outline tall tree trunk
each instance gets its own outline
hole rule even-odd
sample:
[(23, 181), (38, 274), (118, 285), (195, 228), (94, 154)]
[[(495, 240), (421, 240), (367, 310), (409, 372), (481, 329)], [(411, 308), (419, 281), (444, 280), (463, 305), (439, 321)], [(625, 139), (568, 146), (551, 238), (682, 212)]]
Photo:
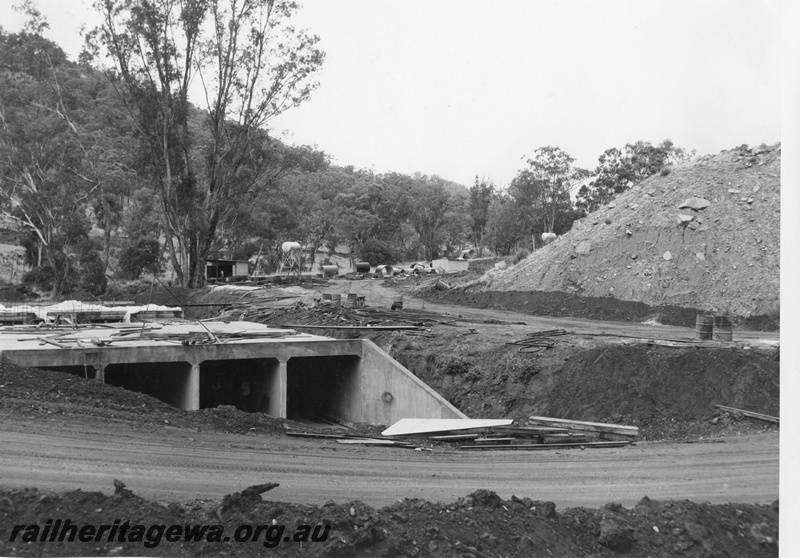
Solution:
[[(187, 268), (189, 273), (188, 278), (188, 282), (185, 286), (192, 288), (197, 288), (202, 286), (204, 273), (201, 276), (200, 269), (201, 264), (199, 256), (199, 240), (196, 232), (192, 234), (188, 249), (188, 259)], [(205, 258), (203, 258), (203, 268), (205, 265)]]

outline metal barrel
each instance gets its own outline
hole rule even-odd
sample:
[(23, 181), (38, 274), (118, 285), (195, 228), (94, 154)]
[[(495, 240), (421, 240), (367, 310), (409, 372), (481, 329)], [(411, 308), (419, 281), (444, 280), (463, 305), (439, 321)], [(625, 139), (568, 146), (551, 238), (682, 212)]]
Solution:
[(357, 293), (347, 293), (345, 301), (345, 307), (349, 308), (353, 308), (356, 307), (357, 303), (357, 299), (358, 297)]
[(392, 305), (392, 309), (401, 310), (403, 309), (403, 295), (395, 295)]
[(325, 277), (332, 277), (338, 275), (339, 270), (338, 266), (334, 265), (324, 265), (322, 266), (323, 274)]
[(369, 273), (371, 267), (369, 263), (367, 262), (356, 262), (355, 267), (356, 272), (359, 273)]
[(341, 304), (341, 294), (332, 294), (331, 297), (332, 304), (335, 306), (340, 306)]
[(732, 334), (733, 330), (733, 326), (729, 316), (713, 316), (713, 341), (731, 342), (733, 338)]
[(697, 340), (711, 340), (712, 338), (714, 322), (714, 315), (696, 315), (696, 323), (695, 332)]

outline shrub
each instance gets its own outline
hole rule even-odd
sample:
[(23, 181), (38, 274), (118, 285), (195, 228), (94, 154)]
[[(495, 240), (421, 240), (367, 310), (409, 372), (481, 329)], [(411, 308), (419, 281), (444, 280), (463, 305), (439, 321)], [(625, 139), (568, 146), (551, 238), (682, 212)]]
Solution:
[(41, 291), (50, 291), (55, 295), (71, 293), (76, 289), (80, 281), (79, 274), (68, 258), (68, 256), (61, 252), (53, 252), (48, 260), (50, 263), (39, 267), (35, 267), (25, 274), (23, 278), (23, 284)]
[(361, 247), (359, 251), (360, 260), (368, 262), (371, 266), (384, 265), (394, 265), (399, 259), (398, 254), (386, 244), (374, 239), (369, 239)]
[(133, 242), (128, 242), (121, 252), (119, 267), (122, 278), (136, 279), (144, 272), (151, 273), (157, 275), (163, 272), (163, 260), (161, 246), (156, 238), (141, 238)]
[(661, 167), (660, 171), (659, 171), (661, 176), (666, 176), (670, 174), (672, 170), (672, 166), (670, 165), (666, 165)]
[(107, 279), (102, 259), (99, 252), (92, 250), (83, 255), (80, 261), (80, 287), (94, 295), (100, 295), (105, 292), (107, 285)]
[(54, 273), (53, 268), (49, 266), (43, 266), (39, 267), (34, 267), (23, 275), (23, 283), (25, 286), (32, 287), (42, 291), (51, 291), (53, 286)]
[(523, 260), (529, 256), (529, 252), (528, 251), (523, 249), (518, 251), (514, 259), (514, 264), (516, 264)]

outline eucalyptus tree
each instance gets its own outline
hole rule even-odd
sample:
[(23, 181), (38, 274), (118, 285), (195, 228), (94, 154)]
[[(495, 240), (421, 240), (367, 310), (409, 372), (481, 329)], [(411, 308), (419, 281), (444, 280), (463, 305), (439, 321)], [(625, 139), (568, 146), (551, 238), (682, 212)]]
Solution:
[(417, 174), (414, 178), (413, 185), (411, 190), (412, 198), (409, 222), (418, 235), (423, 259), (430, 260), (438, 256), (440, 245), (445, 239), (445, 229), (448, 223), (449, 213), (452, 207), (453, 201), (446, 187), (447, 182), (439, 177), (422, 175)]
[[(147, 170), (158, 195), (169, 257), (178, 282), (185, 286), (200, 286), (204, 281), (206, 261), (214, 246), (220, 227), (232, 216), (242, 199), (274, 183), (299, 161), (268, 136), (267, 127), (271, 119), (307, 100), (318, 84), (313, 77), (324, 61), (324, 53), (317, 48), (319, 38), (291, 25), (298, 4), (283, 0), (95, 0), (95, 8), (103, 17), (102, 25), (87, 34), (87, 46), (81, 58), (86, 62), (109, 62), (108, 74), (120, 94), (137, 129), (145, 157)], [(200, 112), (191, 104), (189, 97), (202, 99)]]
[(610, 201), (612, 197), (660, 171), (667, 172), (666, 168), (668, 164), (690, 158), (694, 153), (675, 146), (671, 140), (667, 139), (655, 146), (645, 140), (626, 144), (623, 149), (613, 148), (608, 149), (599, 157), (593, 180), (578, 190), (576, 205), (580, 208), (592, 212), (602, 205)]
[(495, 195), (495, 189), (493, 184), (485, 178), (480, 179), (476, 175), (473, 186), (469, 188), (469, 202), (470, 228), (474, 245), (477, 247), (478, 256), (483, 257), (484, 239), (489, 218), (489, 211), (492, 200)]
[(534, 246), (536, 245), (536, 237), (542, 232), (554, 232), (561, 213), (573, 211), (569, 192), (590, 175), (589, 171), (573, 166), (575, 159), (559, 147), (545, 146), (535, 150), (533, 156), (527, 159), (527, 167), (520, 170), (509, 186), (509, 191), (516, 201), (525, 211), (525, 216)]
[(77, 268), (87, 277), (85, 264), (91, 262), (93, 278), (98, 278), (98, 289), (102, 290), (104, 267), (95, 265), (99, 259), (95, 249), (86, 242), (91, 223), (87, 214), (95, 188), (85, 178), (89, 162), (85, 145), (79, 137), (90, 123), (87, 119), (96, 103), (81, 87), (92, 79), (81, 80), (60, 47), (42, 36), (49, 24), (29, 1), (20, 8), (30, 17), (21, 33), (6, 34), (0, 29), (0, 156), (0, 212), (26, 232), (23, 238), (28, 263), (33, 269), (25, 279), (55, 295), (67, 292), (79, 284)]

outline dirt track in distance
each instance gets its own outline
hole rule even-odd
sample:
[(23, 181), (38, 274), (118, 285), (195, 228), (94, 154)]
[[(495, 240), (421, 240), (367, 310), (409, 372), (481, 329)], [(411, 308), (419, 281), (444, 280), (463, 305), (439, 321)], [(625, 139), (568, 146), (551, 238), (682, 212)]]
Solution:
[[(564, 328), (579, 334), (595, 335), (599, 334), (661, 339), (680, 339), (693, 340), (696, 334), (692, 328), (643, 323), (589, 320), (577, 318), (536, 316), (529, 314), (496, 309), (474, 308), (441, 303), (405, 296), (404, 301), (404, 308), (425, 310), (479, 321), (496, 320), (504, 322), (524, 322), (525, 326), (519, 325), (504, 326), (511, 332), (528, 332), (534, 329), (549, 329)], [(366, 297), (367, 303), (372, 306), (390, 307), (397, 291), (384, 285), (383, 281), (369, 280), (338, 282), (322, 292), (355, 292)], [(766, 346), (777, 344), (779, 340), (779, 332), (766, 332), (737, 329), (735, 333), (735, 340)], [(472, 324), (468, 327), (481, 327)]]

